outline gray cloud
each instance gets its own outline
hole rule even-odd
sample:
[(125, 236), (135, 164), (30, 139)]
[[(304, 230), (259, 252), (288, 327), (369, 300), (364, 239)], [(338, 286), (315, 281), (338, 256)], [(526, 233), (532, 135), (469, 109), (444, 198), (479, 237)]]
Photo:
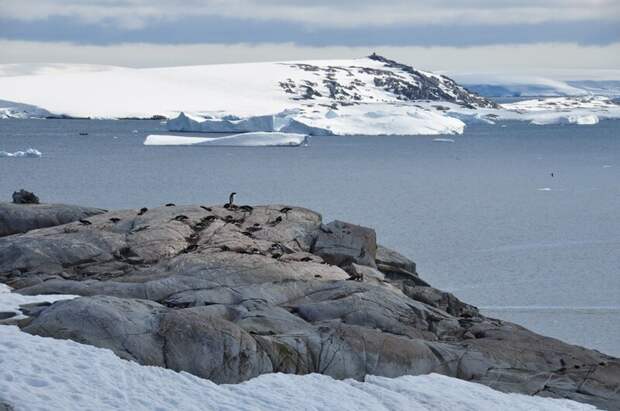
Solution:
[(349, 27), (424, 24), (513, 24), (596, 20), (620, 21), (620, 2), (616, 0), (413, 0), (344, 0), (338, 1), (316, 0), (311, 2), (299, 0), (0, 0), (3, 17), (24, 20), (35, 20), (58, 16), (78, 18), (85, 22), (118, 26), (129, 30), (143, 28), (154, 22), (180, 19), (185, 17), (206, 16), (268, 21), (282, 21), (299, 23), (312, 27)]
[[(620, 43), (603, 46), (582, 46), (574, 44), (560, 44), (504, 45), (464, 47), (400, 47), (388, 46), (371, 49), (367, 47), (345, 47), (339, 46), (321, 47), (299, 46), (291, 43), (271, 44), (206, 44), (184, 45), (128, 44), (102, 46), (78, 45), (67, 43), (10, 41), (0, 40), (1, 57), (0, 63), (26, 63), (41, 62), (84, 63), (142, 67), (174, 66), (183, 65), (263, 61), (342, 58), (356, 58), (370, 54), (373, 50), (390, 57), (422, 69), (435, 70), (445, 70), (449, 72), (480, 71), (524, 72), (544, 75), (550, 72), (568, 68), (584, 70), (599, 69), (616, 69), (620, 67)], [(619, 70), (613, 70), (613, 77), (618, 78)]]

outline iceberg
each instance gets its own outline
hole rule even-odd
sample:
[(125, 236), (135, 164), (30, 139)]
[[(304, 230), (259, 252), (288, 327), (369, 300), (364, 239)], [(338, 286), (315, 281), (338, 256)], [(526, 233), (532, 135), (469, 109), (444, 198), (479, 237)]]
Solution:
[(271, 115), (240, 118), (202, 118), (198, 116), (182, 113), (174, 119), (168, 121), (167, 130), (177, 132), (206, 132), (213, 133), (255, 131), (293, 133), (322, 136), (339, 135), (425, 135), (462, 134), (466, 123), (452, 116), (439, 114), (424, 106), (372, 104), (343, 106), (336, 111), (332, 109), (319, 108), (310, 114), (296, 110), (289, 110)]
[(149, 146), (184, 146), (188, 145), (211, 146), (244, 146), (248, 147), (283, 146), (293, 147), (298, 146), (307, 145), (309, 141), (309, 137), (303, 134), (272, 132), (251, 132), (221, 137), (194, 137), (171, 135), (151, 135), (147, 136), (143, 144)]
[(3, 157), (8, 158), (6, 157), (24, 158), (22, 157), (29, 158), (38, 158), (42, 157), (42, 153), (38, 150), (36, 149), (30, 148), (24, 151), (20, 151), (12, 152), (14, 153), (4, 151), (0, 151), (0, 158)]

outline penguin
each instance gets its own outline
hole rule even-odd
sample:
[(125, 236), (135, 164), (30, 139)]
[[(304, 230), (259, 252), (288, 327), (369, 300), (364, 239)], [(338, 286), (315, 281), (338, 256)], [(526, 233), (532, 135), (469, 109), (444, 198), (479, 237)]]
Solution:
[(203, 206), (201, 204), (200, 208), (204, 209), (206, 211), (210, 212), (213, 210), (209, 207)]
[(148, 208), (144, 207), (139, 210), (138, 216), (141, 216), (145, 214), (148, 210)]
[(231, 215), (226, 215), (224, 219), (227, 223), (230, 223), (234, 221), (234, 217)]
[(289, 207), (285, 207), (279, 210), (281, 213), (285, 213), (285, 214), (292, 210), (293, 209)]
[(182, 251), (182, 253), (188, 253), (194, 251), (198, 249), (198, 245), (196, 244), (191, 244)]
[(252, 207), (248, 205), (244, 205), (240, 207), (239, 208), (239, 209), (245, 212), (251, 212), (253, 211), (253, 207)]
[(109, 221), (116, 224), (117, 223), (122, 219), (115, 217), (113, 217), (109, 219)]
[(167, 207), (174, 207), (177, 205), (173, 203), (169, 203), (164, 205)]
[(281, 221), (282, 223), (282, 217), (280, 216), (278, 216), (275, 220), (269, 223), (269, 225), (274, 226), (280, 223)]
[(224, 205), (224, 208), (230, 209), (228, 208), (234, 208), (234, 197), (237, 193), (235, 192), (231, 192), (229, 196), (229, 201), (228, 203)]
[(188, 219), (189, 218), (185, 215), (176, 215), (178, 216), (174, 217), (174, 220), (179, 221), (184, 221)]
[(91, 225), (93, 224), (89, 221), (84, 219), (79, 219), (78, 221), (83, 225)]

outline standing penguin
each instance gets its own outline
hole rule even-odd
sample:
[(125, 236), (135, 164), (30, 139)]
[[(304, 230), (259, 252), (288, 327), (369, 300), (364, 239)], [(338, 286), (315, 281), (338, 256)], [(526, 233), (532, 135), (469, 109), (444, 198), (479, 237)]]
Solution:
[(225, 207), (223, 208), (234, 208), (234, 196), (238, 193), (234, 192), (231, 192), (229, 196), (229, 202), (223, 206)]

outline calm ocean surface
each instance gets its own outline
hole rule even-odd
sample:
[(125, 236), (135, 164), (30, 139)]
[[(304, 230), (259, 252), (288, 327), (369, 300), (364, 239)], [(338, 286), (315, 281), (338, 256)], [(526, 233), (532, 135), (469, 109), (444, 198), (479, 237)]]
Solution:
[(321, 212), (326, 220), (339, 219), (374, 227), (381, 242), (415, 259), (422, 277), (437, 287), (452, 292), (465, 301), (481, 307), (485, 314), (522, 324), (538, 332), (620, 356), (620, 121), (604, 121), (595, 126), (533, 126), (513, 121), (499, 125), (472, 125), (453, 143), (433, 141), (433, 137), (315, 137), (306, 148), (145, 147), (141, 144), (148, 133), (165, 131), (158, 121), (0, 120), (0, 152), (33, 148), (43, 151), (43, 158), (0, 158), (0, 197), (8, 201), (13, 190), (24, 187), (37, 193), (46, 202), (64, 202), (112, 208), (136, 208), (167, 203), (224, 203), (230, 191), (237, 191), (240, 204), (284, 203), (305, 206)]

